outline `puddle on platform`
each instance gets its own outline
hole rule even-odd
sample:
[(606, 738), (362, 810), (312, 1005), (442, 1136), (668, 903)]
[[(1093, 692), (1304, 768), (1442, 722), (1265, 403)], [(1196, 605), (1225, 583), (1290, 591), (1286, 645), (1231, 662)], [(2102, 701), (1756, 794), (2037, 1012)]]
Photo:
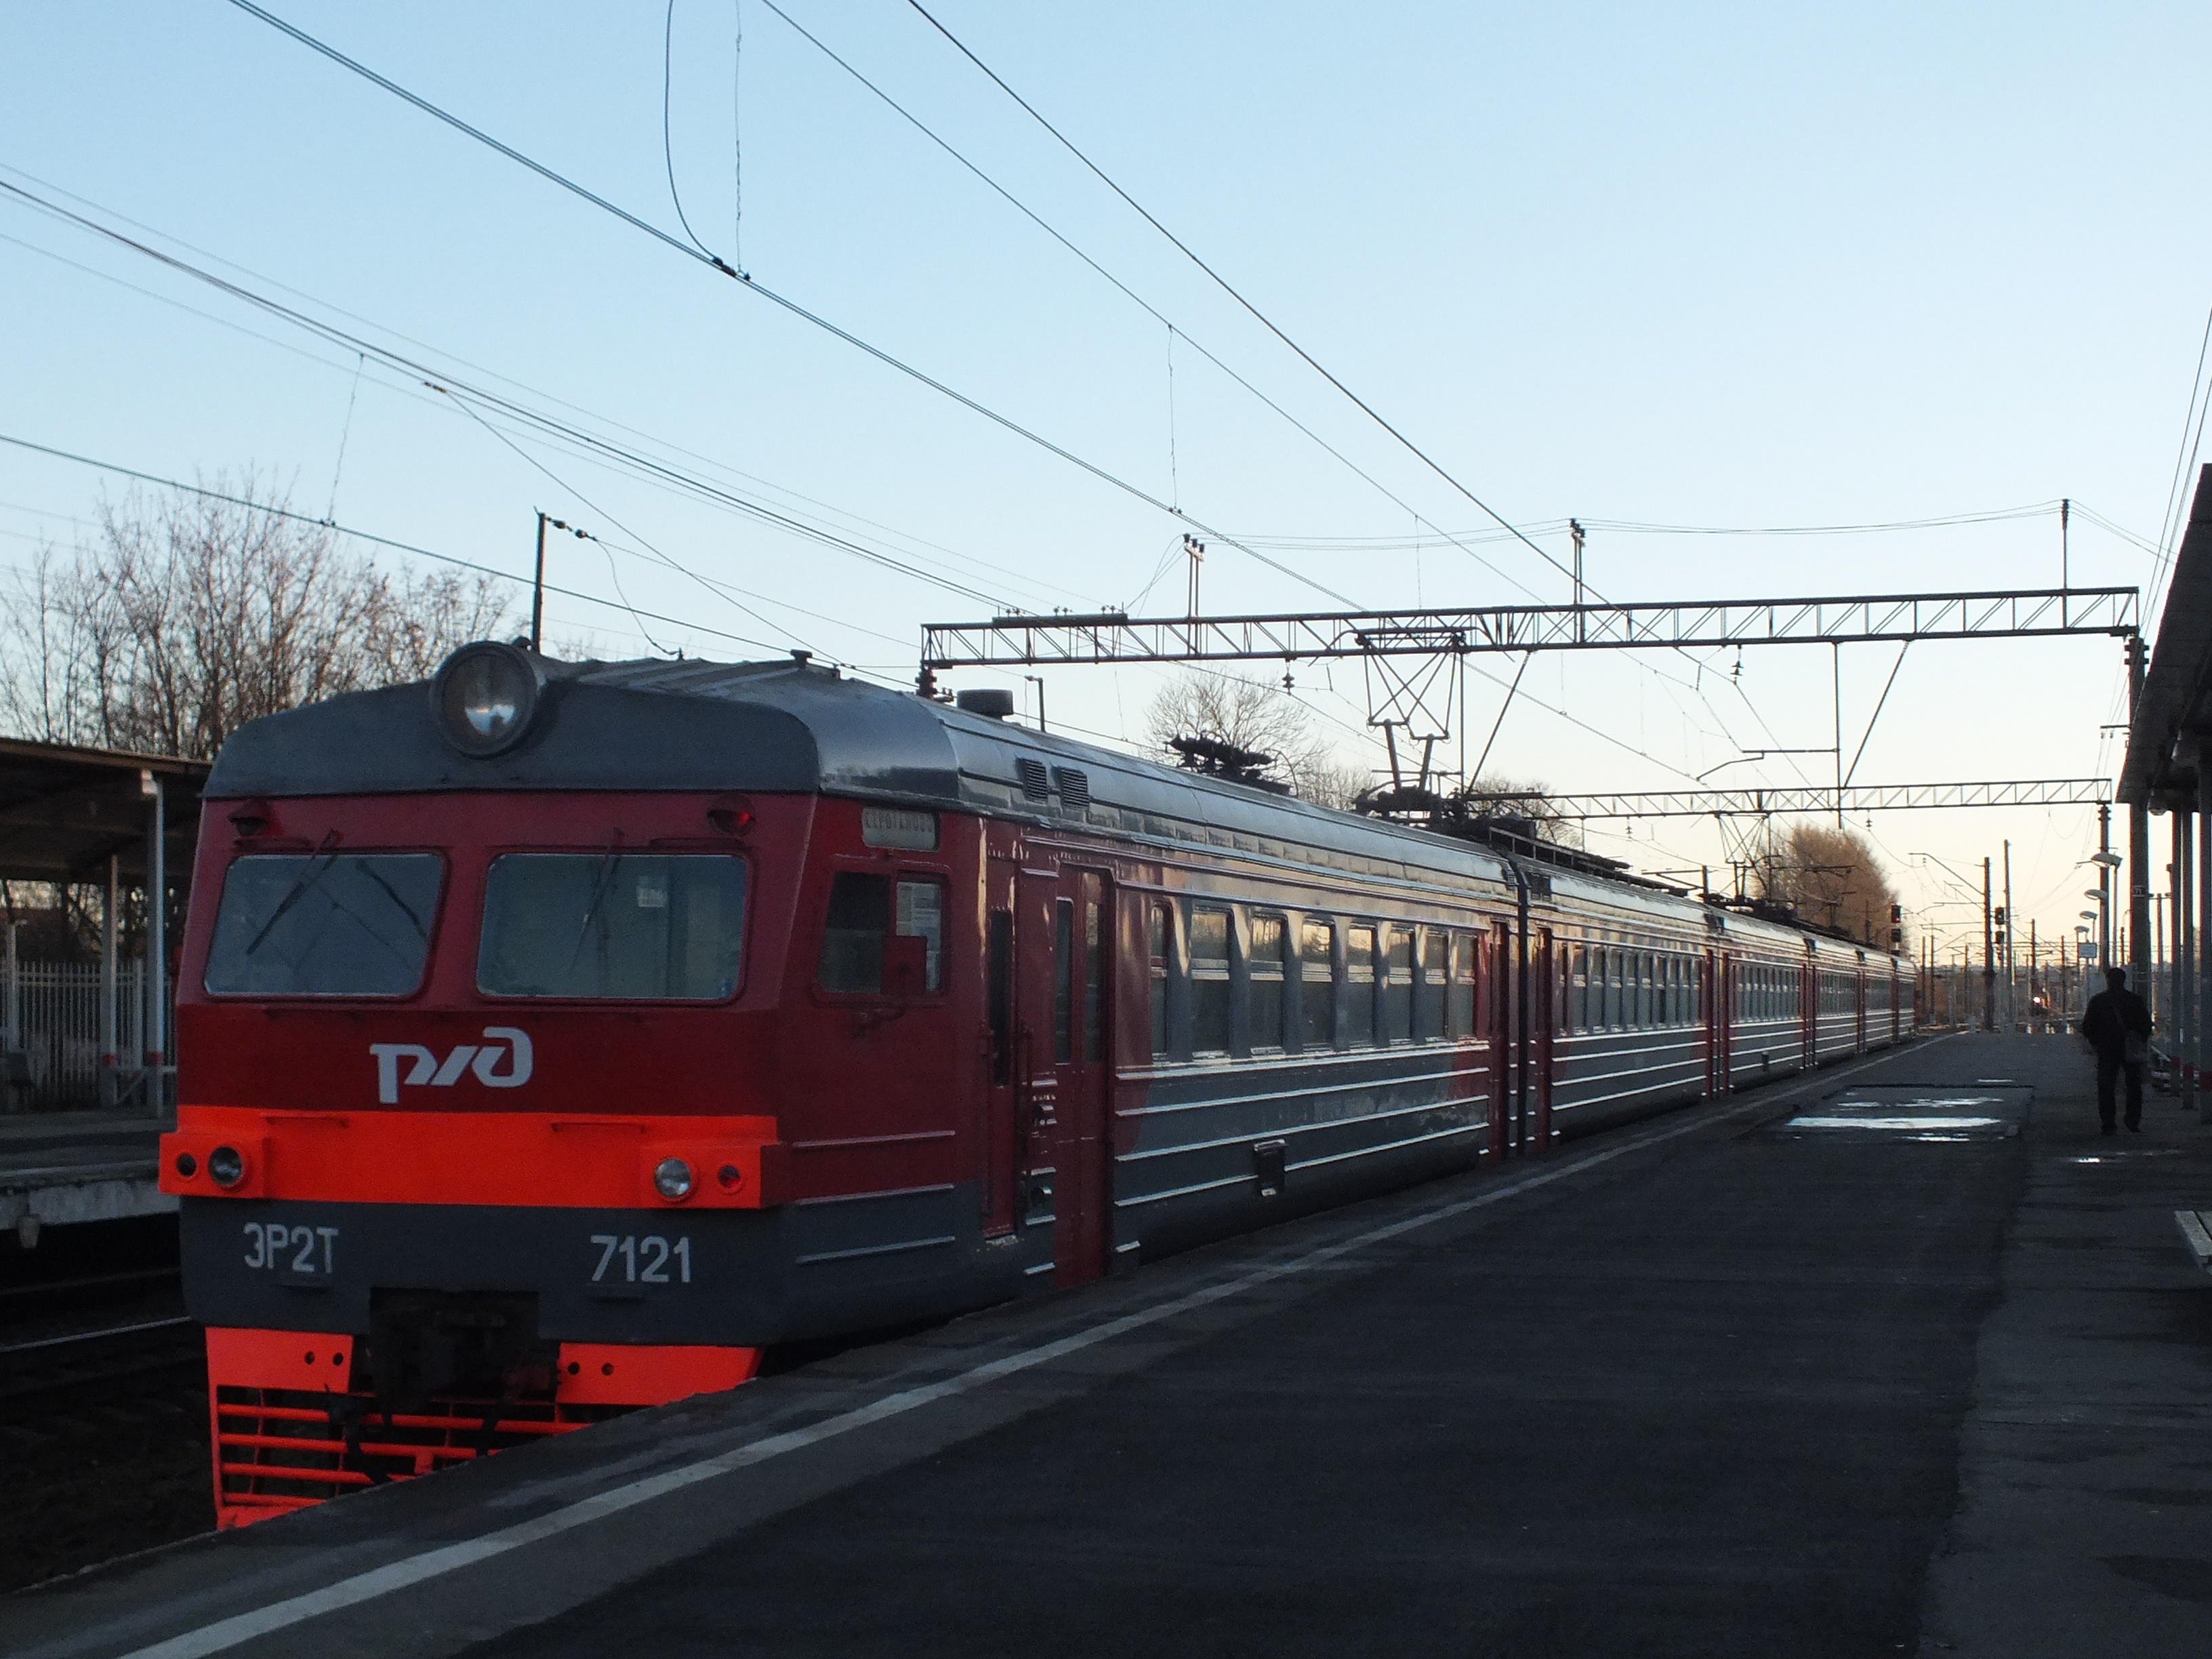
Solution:
[(2019, 1136), (2033, 1091), (2002, 1081), (1988, 1080), (1965, 1090), (1957, 1085), (1863, 1085), (1843, 1091), (1812, 1109), (1777, 1123), (1765, 1131), (1769, 1135), (1792, 1139), (1828, 1139), (1898, 1140), (1940, 1144), (2008, 1139)]
[(2144, 1147), (2116, 1151), (2095, 1155), (2080, 1155), (2069, 1157), (2060, 1161), (2071, 1164), (2094, 1165), (2135, 1158), (2180, 1156), (2182, 1149), (2176, 1147)]

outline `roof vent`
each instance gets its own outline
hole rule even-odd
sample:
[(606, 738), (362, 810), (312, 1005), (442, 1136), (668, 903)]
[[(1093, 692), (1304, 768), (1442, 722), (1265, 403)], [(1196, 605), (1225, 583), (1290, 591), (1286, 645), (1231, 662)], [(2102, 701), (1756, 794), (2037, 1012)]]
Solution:
[(960, 690), (955, 697), (955, 706), (963, 712), (994, 719), (1006, 719), (1014, 713), (1015, 701), (1012, 692), (1004, 688), (978, 688)]
[(1042, 800), (1049, 798), (1050, 792), (1047, 769), (1042, 762), (1028, 758), (1020, 758), (1016, 763), (1017, 775), (1024, 794), (1030, 799)]
[(1087, 807), (1091, 799), (1086, 772), (1073, 768), (1054, 768), (1053, 771), (1053, 777), (1064, 806), (1072, 810), (1079, 810)]

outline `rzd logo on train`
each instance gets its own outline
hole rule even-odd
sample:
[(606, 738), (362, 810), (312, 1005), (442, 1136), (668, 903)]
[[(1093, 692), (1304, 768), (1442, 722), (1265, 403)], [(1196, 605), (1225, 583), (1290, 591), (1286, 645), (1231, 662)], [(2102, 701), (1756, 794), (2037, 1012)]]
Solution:
[(512, 1027), (488, 1027), (482, 1033), (491, 1042), (459, 1044), (441, 1060), (431, 1048), (413, 1043), (372, 1043), (368, 1048), (377, 1065), (379, 1103), (398, 1104), (401, 1087), (452, 1087), (468, 1072), (487, 1088), (517, 1088), (530, 1080), (533, 1062), (532, 1042), (526, 1032)]

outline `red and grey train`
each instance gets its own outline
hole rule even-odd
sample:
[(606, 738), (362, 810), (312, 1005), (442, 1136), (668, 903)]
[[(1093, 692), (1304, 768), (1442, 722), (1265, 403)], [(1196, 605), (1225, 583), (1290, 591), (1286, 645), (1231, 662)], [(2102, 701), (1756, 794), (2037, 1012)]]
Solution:
[(210, 781), (179, 994), (179, 1127), (163, 1142), (163, 1186), (179, 1198), (188, 1305), (207, 1330), (218, 1516), (228, 1526), (754, 1376), (764, 1349), (955, 1314), (1400, 1184), (1540, 1149), (1555, 1139), (1900, 1039), (1913, 1030), (1912, 974), (1894, 957), (1622, 880), (1131, 758), (1010, 724), (984, 696), (966, 708), (860, 684), (810, 663), (562, 663), (488, 642), (458, 651), (432, 682), (338, 697), (249, 724), (222, 749)]

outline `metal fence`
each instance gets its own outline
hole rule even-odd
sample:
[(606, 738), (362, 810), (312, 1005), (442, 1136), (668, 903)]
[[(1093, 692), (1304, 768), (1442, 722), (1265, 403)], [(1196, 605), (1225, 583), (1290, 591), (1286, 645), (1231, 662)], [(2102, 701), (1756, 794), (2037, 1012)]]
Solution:
[(145, 968), (143, 957), (119, 963), (116, 975), (118, 1076), (112, 1082), (116, 1094), (104, 1098), (101, 1075), (102, 973), (99, 964), (0, 962), (0, 1017), (4, 1018), (6, 1048), (21, 1053), (27, 1063), (27, 1085), (9, 1088), (0, 1109), (62, 1109), (124, 1103), (137, 1097), (143, 1079)]

